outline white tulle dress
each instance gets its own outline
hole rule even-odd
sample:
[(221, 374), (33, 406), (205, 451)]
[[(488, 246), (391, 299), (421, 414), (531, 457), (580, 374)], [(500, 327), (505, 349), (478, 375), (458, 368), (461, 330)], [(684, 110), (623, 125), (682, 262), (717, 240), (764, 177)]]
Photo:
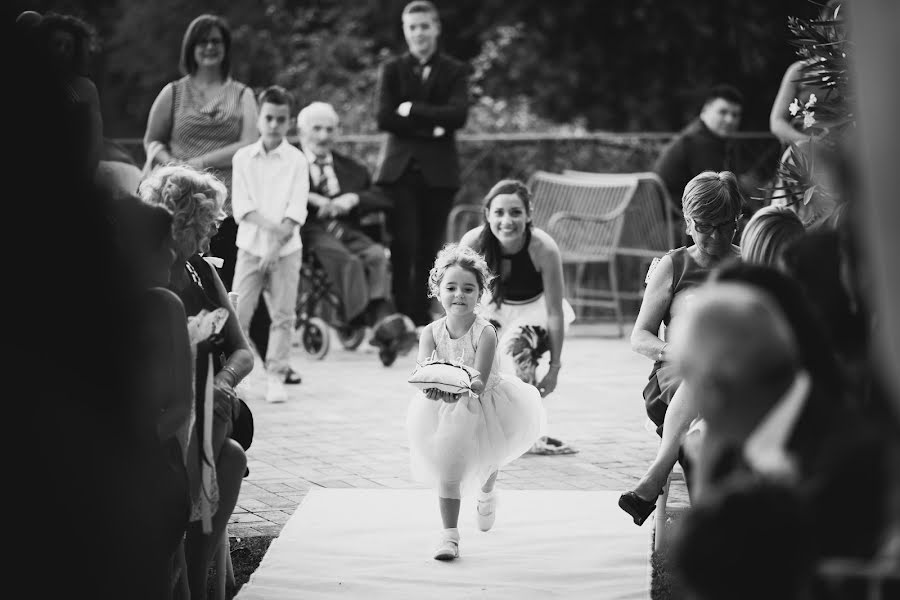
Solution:
[[(478, 490), (492, 473), (525, 453), (544, 432), (547, 421), (540, 395), (536, 388), (521, 381), (513, 374), (499, 373), (499, 353), (496, 353), (483, 391), (478, 397), (465, 395), (456, 403), (429, 400), (422, 392), (417, 392), (410, 403), (407, 417), (412, 473), (417, 480), (434, 486), (441, 497), (456, 498)], [(492, 327), (483, 317), (477, 317), (468, 331), (458, 339), (451, 339), (444, 316), (430, 326), (436, 343), (437, 357), (474, 367), (477, 344), (485, 327)]]

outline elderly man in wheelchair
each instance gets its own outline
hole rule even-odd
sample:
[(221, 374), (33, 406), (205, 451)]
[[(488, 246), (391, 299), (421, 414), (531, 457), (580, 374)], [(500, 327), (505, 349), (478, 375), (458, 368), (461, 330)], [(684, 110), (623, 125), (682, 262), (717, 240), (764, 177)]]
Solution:
[[(370, 344), (377, 347), (383, 364), (390, 365), (398, 355), (408, 352), (417, 342), (414, 325), (401, 315), (395, 313), (390, 295), (391, 288), (387, 233), (383, 213), (391, 207), (389, 199), (373, 184), (368, 169), (360, 162), (332, 149), (340, 119), (331, 105), (323, 102), (313, 102), (301, 110), (297, 118), (299, 146), (309, 162), (310, 184), (307, 220), (301, 231), (304, 253), (297, 304), (296, 328), (303, 348), (314, 358), (323, 358), (329, 349), (329, 326), (335, 328), (342, 345), (348, 349), (355, 349), (362, 342), (367, 326), (374, 327)], [(250, 335), (260, 353), (265, 351), (269, 316), (260, 308), (251, 323)]]

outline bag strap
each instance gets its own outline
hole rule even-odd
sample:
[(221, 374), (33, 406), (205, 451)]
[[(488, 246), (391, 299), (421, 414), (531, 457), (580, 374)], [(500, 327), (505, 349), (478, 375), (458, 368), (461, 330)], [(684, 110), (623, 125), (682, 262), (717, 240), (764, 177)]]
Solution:
[(178, 80), (174, 80), (169, 83), (172, 87), (172, 99), (170, 111), (170, 123), (173, 128), (174, 126), (175, 115), (175, 111), (177, 96), (177, 91), (178, 87), (177, 84)]

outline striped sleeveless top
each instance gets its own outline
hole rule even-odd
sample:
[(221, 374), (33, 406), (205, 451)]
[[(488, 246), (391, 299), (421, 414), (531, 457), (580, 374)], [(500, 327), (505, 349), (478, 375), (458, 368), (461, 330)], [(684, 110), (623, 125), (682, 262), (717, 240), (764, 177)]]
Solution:
[[(190, 77), (186, 76), (171, 83), (173, 94), (172, 130), (170, 141), (170, 152), (179, 160), (189, 160), (233, 143), (240, 140), (242, 125), (241, 97), (248, 86), (228, 78), (219, 93), (213, 98), (205, 102), (191, 83)], [(230, 192), (223, 208), (228, 215), (232, 214), (230, 193), (231, 189), (232, 172), (230, 167), (209, 168), (227, 187)]]

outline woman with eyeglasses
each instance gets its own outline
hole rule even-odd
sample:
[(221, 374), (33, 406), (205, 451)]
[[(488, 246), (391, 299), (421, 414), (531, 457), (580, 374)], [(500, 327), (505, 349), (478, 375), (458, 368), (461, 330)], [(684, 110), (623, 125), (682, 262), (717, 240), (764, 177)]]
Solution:
[[(168, 288), (177, 295), (183, 304), (194, 354), (194, 397), (189, 422), (177, 435), (185, 459), (191, 502), (190, 522), (185, 535), (185, 552), (191, 599), (206, 598), (207, 571), (236, 504), (247, 465), (246, 455), (240, 442), (232, 437), (235, 420), (242, 409), (234, 388), (252, 371), (254, 358), (223, 284), (213, 267), (203, 256), (209, 250), (209, 243), (223, 217), (222, 206), (227, 193), (225, 186), (212, 175), (185, 165), (168, 165), (154, 170), (139, 186), (139, 195), (145, 202), (166, 207), (173, 214), (173, 233), (176, 257), (171, 267)], [(217, 315), (223, 316), (219, 329), (213, 328)]]
[(732, 260), (739, 260), (741, 250), (732, 243), (744, 200), (736, 176), (730, 171), (705, 171), (692, 178), (685, 187), (681, 202), (688, 234), (695, 244), (672, 250), (651, 265), (641, 306), (631, 336), (631, 349), (655, 361), (643, 393), (648, 417), (653, 421), (662, 440), (655, 460), (634, 489), (619, 496), (619, 506), (631, 515), (636, 525), (641, 525), (655, 508), (655, 503), (676, 461), (680, 461), (687, 477), (689, 469), (681, 455), (681, 442), (696, 414), (692, 403), (680, 386), (681, 381), (668, 361), (663, 325), (668, 326), (673, 318), (672, 309), (675, 298), (691, 294), (691, 289), (705, 281), (713, 269)]
[(183, 77), (164, 86), (151, 107), (144, 139), (147, 161), (144, 175), (154, 166), (176, 162), (212, 172), (229, 190), (223, 209), (227, 215), (211, 245), (211, 254), (224, 260), (220, 275), (228, 290), (231, 286), (237, 251), (235, 242), (237, 227), (232, 217), (230, 193), (233, 156), (238, 149), (255, 141), (259, 135), (256, 126), (258, 111), (253, 89), (231, 78), (231, 31), (224, 19), (215, 15), (205, 14), (193, 19), (183, 37), (179, 64)]

